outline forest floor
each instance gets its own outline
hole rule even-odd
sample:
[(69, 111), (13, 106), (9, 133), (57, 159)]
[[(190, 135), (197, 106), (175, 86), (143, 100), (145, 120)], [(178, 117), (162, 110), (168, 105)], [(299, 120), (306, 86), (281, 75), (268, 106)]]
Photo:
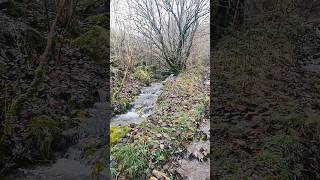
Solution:
[[(178, 75), (175, 79), (168, 80), (164, 85), (163, 90), (157, 101), (157, 105), (153, 113), (142, 123), (138, 126), (131, 128), (130, 132), (111, 149), (111, 158), (113, 166), (112, 171), (114, 178), (123, 179), (143, 179), (147, 178), (158, 179), (172, 179), (183, 178), (184, 176), (199, 175), (209, 177), (209, 162), (207, 161), (209, 152), (209, 128), (208, 113), (206, 117), (206, 111), (209, 105), (209, 69), (199, 68), (191, 69)], [(197, 161), (200, 166), (193, 166), (191, 162)], [(194, 156), (194, 160), (189, 159)]]
[(212, 52), (213, 66), (212, 74), (211, 125), (211, 177), (215, 179), (266, 179), (320, 179), (320, 150), (319, 138), (320, 126), (320, 83), (320, 50), (319, 23), (312, 23), (307, 26), (305, 21), (297, 17), (287, 17), (272, 21), (268, 20), (260, 21), (253, 26), (221, 40), (216, 49)]
[[(0, 135), (1, 139), (0, 146), (0, 179), (4, 178), (4, 174), (10, 174), (14, 171), (40, 164), (39, 166), (46, 165), (58, 159), (82, 139), (81, 135), (105, 135), (104, 124), (100, 121), (110, 115), (104, 102), (109, 100), (107, 96), (109, 84), (107, 80), (110, 72), (107, 66), (106, 48), (109, 43), (108, 27), (109, 15), (104, 12), (104, 2), (80, 0), (73, 12), (74, 21), (66, 23), (59, 19), (56, 25), (53, 40), (43, 70), (39, 71), (39, 58), (46, 47), (46, 41), (48, 34), (48, 26), (56, 17), (56, 3), (47, 4), (42, 1), (6, 1), (0, 1), (0, 61), (1, 67), (0, 72)], [(97, 133), (93, 132), (95, 127), (91, 126), (85, 129), (87, 132), (82, 133), (82, 123), (96, 123), (96, 129), (104, 129)], [(82, 149), (78, 155), (84, 159), (85, 150), (89, 150), (90, 158), (94, 153), (92, 148)], [(106, 143), (102, 137), (100, 143), (91, 143), (95, 149)], [(13, 131), (7, 135), (5, 123)], [(18, 100), (18, 108), (12, 108)], [(26, 175), (22, 173), (22, 179), (27, 179)], [(82, 148), (90, 143), (84, 142)], [(69, 170), (62, 164), (63, 170)], [(79, 172), (78, 167), (75, 174)], [(91, 165), (87, 169), (91, 170)]]

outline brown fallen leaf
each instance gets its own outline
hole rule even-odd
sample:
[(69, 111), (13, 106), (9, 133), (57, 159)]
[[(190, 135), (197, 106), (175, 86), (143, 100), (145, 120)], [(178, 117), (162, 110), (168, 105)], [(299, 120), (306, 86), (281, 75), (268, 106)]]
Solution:
[(162, 180), (169, 180), (169, 179), (166, 175), (165, 173), (155, 170), (153, 170), (152, 173), (157, 179)]

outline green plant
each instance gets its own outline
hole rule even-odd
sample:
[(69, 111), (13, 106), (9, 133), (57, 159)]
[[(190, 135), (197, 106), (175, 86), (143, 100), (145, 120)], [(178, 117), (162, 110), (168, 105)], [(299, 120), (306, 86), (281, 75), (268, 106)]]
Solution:
[(146, 85), (149, 85), (150, 83), (151, 78), (148, 72), (141, 69), (137, 69), (134, 73), (134, 78), (138, 80)]
[(126, 98), (121, 98), (120, 100), (121, 112), (126, 112), (131, 106), (128, 99)]
[(177, 119), (172, 121), (175, 123), (175, 127), (180, 130), (183, 131), (194, 130), (194, 128), (192, 128), (192, 122), (190, 118), (189, 118), (187, 114), (183, 113), (181, 113)]
[(151, 158), (153, 161), (155, 165), (157, 165), (161, 163), (165, 159), (164, 152), (161, 150), (154, 150), (156, 151), (152, 151), (151, 154)]
[(113, 145), (119, 141), (120, 139), (126, 135), (131, 131), (131, 128), (127, 126), (114, 126), (110, 128), (110, 144)]
[(103, 63), (103, 62), (107, 56), (108, 45), (109, 41), (109, 34), (107, 30), (100, 26), (97, 26), (97, 25), (92, 27), (89, 31), (83, 34), (79, 37), (72, 41), (72, 45), (76, 47), (80, 48), (84, 51), (89, 54), (90, 57), (94, 59), (97, 63)]
[(118, 173), (117, 169), (112, 167), (111, 166), (110, 170), (112, 178), (115, 179)]
[(58, 139), (61, 133), (61, 129), (58, 127), (58, 123), (54, 120), (48, 116), (44, 115), (40, 115), (42, 116), (37, 116), (31, 119), (30, 123), (28, 126), (27, 130), (28, 134), (34, 141), (36, 145), (39, 149), (42, 158), (46, 159), (50, 157), (52, 150), (52, 146), (54, 141)]
[(205, 110), (205, 108), (203, 104), (199, 104), (195, 105), (191, 112), (192, 112), (192, 114), (196, 121), (197, 121), (201, 120), (204, 116)]
[(148, 157), (148, 152), (146, 148), (146, 144), (142, 143), (138, 143), (137, 145), (133, 146), (129, 144), (114, 147), (111, 149), (111, 153), (115, 160), (117, 161), (118, 165), (118, 169), (119, 171), (124, 173), (129, 179), (139, 179), (148, 167), (147, 161)]

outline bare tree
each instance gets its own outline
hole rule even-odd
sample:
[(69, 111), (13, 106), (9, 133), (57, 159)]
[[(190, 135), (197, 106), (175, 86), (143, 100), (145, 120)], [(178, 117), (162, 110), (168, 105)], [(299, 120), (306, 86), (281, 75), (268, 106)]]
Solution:
[[(117, 30), (117, 31), (112, 33), (111, 36), (111, 42), (113, 45), (111, 49), (111, 53), (114, 55), (111, 59), (115, 58), (118, 60), (125, 60), (124, 64), (125, 68), (125, 72), (120, 84), (118, 88), (112, 95), (112, 99), (114, 100), (121, 91), (127, 79), (129, 71), (131, 70), (133, 66), (132, 49), (130, 34), (125, 30), (130, 30), (130, 26), (126, 26), (126, 24), (122, 21), (126, 20), (122, 18), (119, 18), (115, 13), (113, 17), (114, 18)], [(114, 2), (110, 5), (115, 9), (119, 8), (118, 3)]]
[(137, 31), (149, 40), (155, 47), (157, 51), (155, 52), (159, 58), (166, 61), (171, 71), (177, 73), (186, 68), (186, 63), (189, 56), (193, 41), (194, 36), (201, 21), (209, 12), (209, 0), (132, 0), (132, 5), (135, 15), (133, 19), (136, 25)]

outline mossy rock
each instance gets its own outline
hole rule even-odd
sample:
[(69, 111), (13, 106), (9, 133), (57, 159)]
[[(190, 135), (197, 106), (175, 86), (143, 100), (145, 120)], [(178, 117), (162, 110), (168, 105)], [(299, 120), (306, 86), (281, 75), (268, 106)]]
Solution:
[(131, 128), (127, 126), (115, 126), (110, 128), (110, 144), (113, 145), (117, 143), (117, 142), (131, 131)]
[(134, 78), (143, 83), (146, 85), (149, 85), (150, 83), (151, 78), (149, 73), (148, 72), (141, 69), (137, 69), (134, 73)]
[(100, 26), (93, 26), (90, 30), (72, 41), (72, 45), (75, 47), (79, 48), (89, 55), (95, 62), (100, 63), (106, 63), (107, 58), (108, 54), (109, 44), (109, 34), (107, 30)]
[(31, 120), (28, 126), (27, 131), (29, 136), (33, 141), (36, 146), (37, 147), (41, 157), (45, 159), (47, 159), (51, 156), (52, 148), (53, 143), (58, 140), (60, 136), (62, 131), (61, 130), (58, 126), (58, 124), (55, 120), (48, 116), (44, 115), (40, 115), (33, 118)]

